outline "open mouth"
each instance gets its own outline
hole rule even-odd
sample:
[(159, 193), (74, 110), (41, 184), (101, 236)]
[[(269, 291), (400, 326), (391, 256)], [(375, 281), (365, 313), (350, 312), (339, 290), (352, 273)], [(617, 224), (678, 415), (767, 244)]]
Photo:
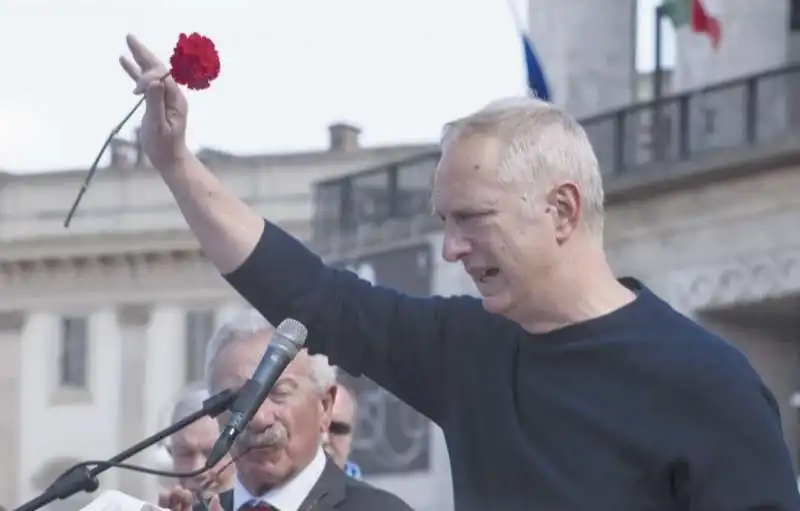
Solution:
[(479, 277), (479, 281), (484, 284), (487, 280), (496, 276), (499, 274), (499, 268), (493, 267), (491, 267), (484, 271), (483, 275)]

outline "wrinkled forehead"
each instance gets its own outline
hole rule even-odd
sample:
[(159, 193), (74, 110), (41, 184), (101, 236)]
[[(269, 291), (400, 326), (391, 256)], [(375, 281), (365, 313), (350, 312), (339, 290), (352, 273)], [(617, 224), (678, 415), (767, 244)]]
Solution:
[(501, 144), (497, 139), (481, 135), (471, 135), (455, 140), (443, 148), (442, 154), (435, 171), (431, 197), (434, 213), (444, 213), (472, 205), (489, 205), (498, 203), (509, 190), (507, 185), (500, 180)]
[[(238, 335), (220, 350), (217, 358), (216, 371), (219, 379), (230, 378), (246, 379), (251, 377), (253, 372), (262, 359), (275, 332), (270, 330), (261, 332)], [(300, 351), (288, 365), (281, 375), (285, 376), (310, 376), (310, 360), (306, 349)]]

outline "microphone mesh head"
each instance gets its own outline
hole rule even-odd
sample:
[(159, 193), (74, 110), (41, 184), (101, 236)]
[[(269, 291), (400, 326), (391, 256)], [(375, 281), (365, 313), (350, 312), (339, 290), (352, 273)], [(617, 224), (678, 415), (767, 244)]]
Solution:
[(308, 330), (301, 322), (291, 318), (287, 318), (279, 324), (276, 330), (276, 334), (286, 339), (296, 346), (298, 350), (302, 349), (306, 341)]

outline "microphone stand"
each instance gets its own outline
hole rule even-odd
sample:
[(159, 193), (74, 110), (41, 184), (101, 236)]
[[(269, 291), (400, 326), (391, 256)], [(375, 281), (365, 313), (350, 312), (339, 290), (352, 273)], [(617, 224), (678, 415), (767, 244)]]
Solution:
[(111, 468), (116, 463), (120, 463), (148, 448), (206, 416), (214, 418), (227, 410), (236, 398), (238, 393), (231, 390), (225, 390), (205, 400), (201, 409), (176, 422), (172, 425), (148, 437), (113, 457), (108, 460), (108, 464), (100, 464), (90, 469), (79, 465), (68, 470), (57, 479), (39, 496), (18, 507), (13, 511), (35, 511), (57, 500), (64, 500), (82, 491), (89, 493), (96, 491), (99, 487), (97, 476)]

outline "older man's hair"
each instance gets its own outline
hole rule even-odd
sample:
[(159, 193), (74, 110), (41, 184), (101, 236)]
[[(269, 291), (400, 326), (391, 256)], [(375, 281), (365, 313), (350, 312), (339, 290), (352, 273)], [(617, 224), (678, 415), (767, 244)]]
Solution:
[(210, 397), (210, 393), (204, 382), (193, 382), (185, 387), (179, 396), (173, 408), (171, 419), (171, 423), (175, 423), (202, 409), (204, 402)]
[[(253, 309), (247, 309), (222, 325), (215, 333), (209, 342), (206, 349), (205, 368), (206, 387), (211, 392), (216, 392), (215, 366), (217, 357), (224, 347), (234, 341), (246, 336), (272, 332), (275, 328), (259, 313)], [(326, 391), (336, 383), (336, 370), (329, 364), (326, 355), (317, 354), (310, 356), (310, 377), (316, 388), (321, 393)]]
[(528, 195), (535, 195), (535, 188), (541, 193), (543, 186), (565, 180), (573, 181), (581, 190), (583, 205), (583, 222), (586, 229), (595, 236), (602, 237), (604, 218), (604, 192), (598, 161), (585, 131), (573, 117), (550, 103), (535, 98), (508, 98), (493, 102), (473, 114), (446, 124), (443, 130), (440, 144), (443, 150), (462, 137), (478, 134), (497, 138), (502, 145), (498, 173), (498, 179), (521, 187)]

